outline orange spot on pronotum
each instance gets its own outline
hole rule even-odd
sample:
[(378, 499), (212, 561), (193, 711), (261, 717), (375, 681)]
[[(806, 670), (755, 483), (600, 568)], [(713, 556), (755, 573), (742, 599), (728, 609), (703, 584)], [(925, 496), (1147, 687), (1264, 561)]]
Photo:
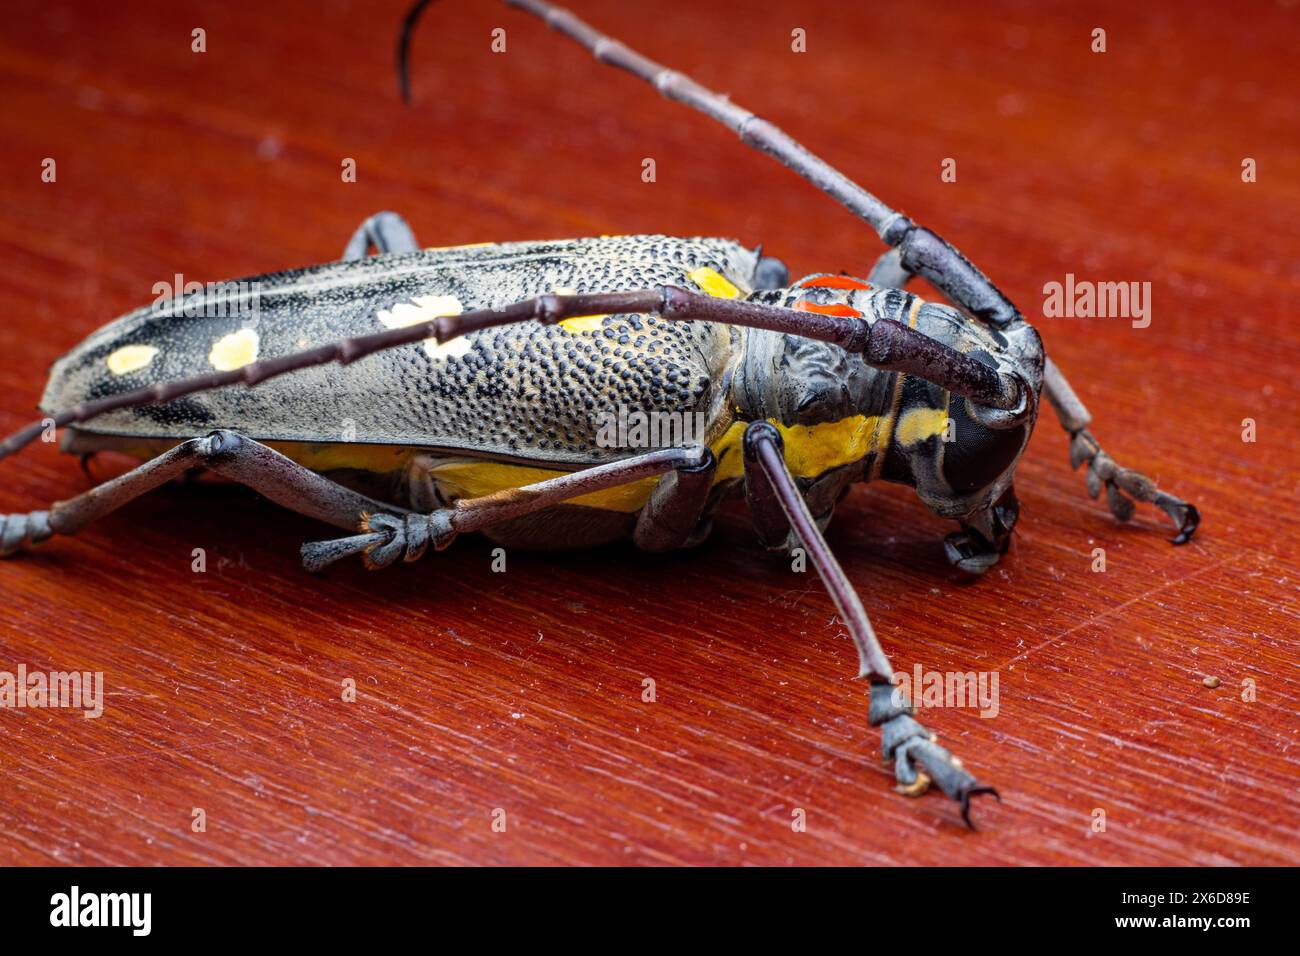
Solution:
[(799, 300), (792, 305), (794, 310), (804, 312), (811, 312), (819, 314), (832, 316), (862, 318), (862, 313), (844, 304), (836, 303), (825, 305), (815, 303), (805, 300)]
[(845, 276), (821, 276), (807, 279), (800, 283), (799, 288), (820, 288), (862, 290), (869, 290), (873, 287), (867, 283)]

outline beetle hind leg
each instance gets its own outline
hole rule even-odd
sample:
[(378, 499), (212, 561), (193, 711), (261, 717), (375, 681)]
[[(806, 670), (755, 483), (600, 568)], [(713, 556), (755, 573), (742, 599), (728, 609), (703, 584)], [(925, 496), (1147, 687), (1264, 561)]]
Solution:
[(321, 476), (264, 445), (228, 430), (217, 430), (204, 437), (187, 440), (130, 471), (70, 499), (54, 503), (49, 510), (0, 517), (0, 557), (5, 557), (57, 535), (70, 535), (154, 489), (195, 469), (204, 469), (251, 488), (267, 498), (294, 511), (344, 528), (355, 526), (358, 516), (387, 506)]
[(882, 728), (882, 755), (895, 763), (896, 788), (906, 796), (921, 796), (933, 783), (948, 797), (960, 803), (965, 824), (974, 829), (970, 816), (970, 800), (975, 795), (997, 792), (979, 783), (948, 750), (938, 745), (934, 736), (913, 718), (911, 707), (900, 699), (891, 667), (857, 595), (825, 541), (784, 460), (782, 440), (774, 426), (761, 420), (747, 426), (744, 441), (746, 495), (752, 506), (757, 506), (767, 539), (774, 540), (781, 534), (779, 510), (790, 533), (806, 550), (859, 650), (860, 676), (870, 680), (869, 724)]

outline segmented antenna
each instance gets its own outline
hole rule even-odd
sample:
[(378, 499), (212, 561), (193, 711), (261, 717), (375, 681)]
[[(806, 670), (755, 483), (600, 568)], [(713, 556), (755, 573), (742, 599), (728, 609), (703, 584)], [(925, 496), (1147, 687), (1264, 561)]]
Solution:
[(410, 104), (409, 63), (409, 52), (411, 36), (418, 21), (425, 8), (430, 4), (433, 0), (419, 0), (406, 15), (400, 29), (396, 55), (396, 66), (399, 82), (400, 93), (404, 102)]

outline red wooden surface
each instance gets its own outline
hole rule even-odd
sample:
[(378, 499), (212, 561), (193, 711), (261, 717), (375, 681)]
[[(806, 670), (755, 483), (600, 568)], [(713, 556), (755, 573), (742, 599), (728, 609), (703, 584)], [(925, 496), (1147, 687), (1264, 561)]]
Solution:
[[(511, 553), (506, 574), (492, 573), (483, 541), (373, 575), (354, 561), (317, 580), (298, 568), (297, 545), (322, 529), (239, 488), (167, 487), (72, 538), (0, 566), (0, 669), (103, 670), (107, 712), (96, 721), (62, 710), (0, 710), (0, 863), (1300, 863), (1296, 564), (1300, 158), (1294, 55), (1300, 35), (1294, 4), (805, 3), (625, 4), (572, 0), (579, 13), (777, 122), (891, 203), (952, 239), (1037, 319), (1045, 281), (1151, 281), (1154, 320), (1042, 319), (1044, 340), (1090, 407), (1107, 450), (1204, 509), (1196, 543), (1175, 549), (1150, 509), (1118, 527), (1067, 468), (1064, 435), (1045, 417), (1019, 474), (1023, 516), (1011, 554), (981, 581), (966, 581), (945, 564), (939, 541), (949, 529), (902, 487), (858, 488), (841, 507), (829, 536), (899, 668), (999, 672), (1000, 714), (928, 711), (925, 720), (1006, 802), (978, 806), (981, 833), (966, 833), (948, 801), (894, 796), (854, 673), (856, 656), (819, 583), (758, 552), (737, 505), (699, 552), (652, 559), (622, 547), (555, 558)], [(839, 208), (726, 132), (593, 61), (519, 12), (458, 0), (432, 7), (416, 43), (415, 108), (397, 102), (390, 64), (402, 3), (15, 2), (0, 36), (0, 429), (29, 421), (48, 363), (102, 322), (152, 299), (156, 281), (226, 279), (333, 258), (364, 215), (397, 208), (427, 245), (641, 231), (734, 236), (784, 257), (794, 270), (866, 270), (878, 244)], [(1, 464), (0, 510), (26, 511), (88, 487), (75, 462), (42, 445)], [(1089, 52), (1094, 27), (1107, 30), (1108, 53)], [(357, 159), (358, 182), (340, 182), (342, 158)], [(944, 157), (958, 160), (957, 183), (939, 181)], [(507, 28), (507, 53), (489, 51), (495, 26)], [(191, 53), (192, 28), (206, 28), (208, 52)], [(1258, 183), (1241, 182), (1243, 157), (1258, 161)], [(808, 53), (790, 52), (793, 28), (807, 30)], [(57, 159), (57, 183), (40, 181), (42, 158)], [(640, 181), (642, 158), (657, 159), (657, 183)], [(1090, 572), (1092, 548), (1106, 548), (1108, 571)], [(193, 548), (207, 549), (207, 573), (190, 571)], [(1242, 419), (1257, 421), (1258, 441), (1242, 442)], [(657, 702), (641, 701), (643, 678), (656, 680)], [(347, 677), (360, 689), (355, 704), (339, 699)]]

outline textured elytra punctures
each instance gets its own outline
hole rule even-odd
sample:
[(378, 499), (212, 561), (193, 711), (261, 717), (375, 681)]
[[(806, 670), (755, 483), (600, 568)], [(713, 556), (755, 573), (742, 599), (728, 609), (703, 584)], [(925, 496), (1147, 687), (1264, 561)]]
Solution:
[[(533, 461), (588, 464), (610, 457), (596, 442), (601, 413), (618, 409), (703, 414), (712, 422), (725, 412), (726, 395), (716, 387), (739, 352), (741, 334), (724, 326), (670, 322), (644, 315), (613, 315), (588, 332), (528, 322), (472, 333), (468, 351), (434, 357), (418, 344), (367, 357), (353, 365), (312, 368), (250, 388), (230, 387), (158, 405), (107, 413), (83, 429), (98, 434), (180, 439), (221, 426), (261, 440), (336, 442), (349, 422), (356, 441), (455, 450)], [(453, 248), (335, 263), (245, 280), (234, 287), (255, 290), (256, 301), (186, 300), (191, 316), (182, 308), (140, 309), (104, 327), (55, 363), (40, 407), (48, 414), (128, 389), (182, 378), (208, 366), (214, 344), (244, 328), (255, 328), (263, 359), (382, 329), (379, 312), (429, 296), (453, 297), (463, 309), (494, 308), (560, 289), (584, 292), (642, 289), (664, 284), (695, 287), (688, 275), (699, 268), (713, 269), (747, 295), (757, 261), (756, 253), (726, 239), (623, 236)], [(127, 345), (149, 345), (159, 350), (147, 367), (128, 375), (111, 375), (105, 357)]]

